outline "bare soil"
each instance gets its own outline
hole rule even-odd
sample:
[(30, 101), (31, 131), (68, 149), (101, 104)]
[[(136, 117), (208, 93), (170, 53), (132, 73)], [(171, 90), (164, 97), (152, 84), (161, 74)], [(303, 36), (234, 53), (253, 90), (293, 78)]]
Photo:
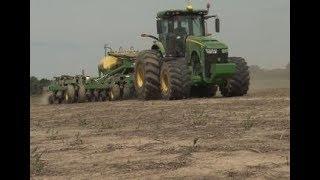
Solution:
[(290, 157), (290, 93), (289, 84), (287, 80), (283, 88), (278, 86), (271, 88), (262, 87), (267, 84), (262, 82), (254, 84), (247, 96), (240, 97), (224, 98), (219, 95), (212, 98), (194, 98), (185, 100), (167, 101), (149, 101), (129, 100), (123, 101), (52, 105), (42, 105), (39, 98), (31, 97), (31, 127), (30, 131), (31, 149), (38, 148), (31, 155), (32, 179), (227, 179), (289, 179)]

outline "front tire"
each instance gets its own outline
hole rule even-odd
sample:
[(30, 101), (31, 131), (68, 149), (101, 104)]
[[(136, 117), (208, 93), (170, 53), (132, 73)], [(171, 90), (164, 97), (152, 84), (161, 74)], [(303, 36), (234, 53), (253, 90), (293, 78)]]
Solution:
[(220, 85), (220, 90), (221, 94), (225, 97), (240, 96), (247, 94), (249, 88), (250, 80), (249, 72), (247, 64), (245, 61), (245, 59), (240, 57), (231, 57), (230, 56), (229, 61), (236, 64), (236, 71), (234, 75), (231, 78), (227, 79), (223, 85)]
[(160, 81), (159, 77), (160, 73), (160, 56), (158, 51), (154, 50), (145, 50), (140, 53), (135, 63), (134, 74), (134, 84), (136, 93), (138, 98), (141, 99), (146, 100), (157, 99), (161, 96), (160, 89)]
[(177, 59), (177, 60), (168, 61), (163, 63), (161, 67), (160, 78), (161, 94), (163, 99), (171, 100), (176, 99), (188, 98), (190, 94), (191, 86), (191, 72), (185, 62), (184, 59), (182, 60)]

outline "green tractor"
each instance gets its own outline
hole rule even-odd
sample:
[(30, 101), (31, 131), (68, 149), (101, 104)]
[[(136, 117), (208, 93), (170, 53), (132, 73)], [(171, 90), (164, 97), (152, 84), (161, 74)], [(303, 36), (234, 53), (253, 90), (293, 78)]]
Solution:
[(207, 21), (212, 18), (215, 19), (215, 28), (216, 32), (220, 32), (220, 21), (217, 15), (208, 15), (209, 9), (209, 4), (205, 10), (194, 10), (190, 4), (185, 10), (170, 10), (162, 11), (157, 13), (157, 29), (158, 37), (146, 34), (141, 34), (142, 37), (148, 37), (154, 39), (153, 45), (150, 50), (141, 51), (136, 58), (134, 74), (134, 84), (137, 97), (144, 100), (157, 99), (161, 98), (170, 100), (187, 98), (191, 96), (206, 97), (211, 97), (215, 95), (219, 88), (221, 93), (224, 97), (238, 96), (242, 96), (248, 93), (250, 77), (247, 64), (244, 58), (238, 57), (228, 57), (228, 46), (207, 34)]

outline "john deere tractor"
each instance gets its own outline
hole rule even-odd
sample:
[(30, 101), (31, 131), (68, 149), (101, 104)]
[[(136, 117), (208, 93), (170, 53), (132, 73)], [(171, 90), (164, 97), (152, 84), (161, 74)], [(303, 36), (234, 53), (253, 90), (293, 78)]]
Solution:
[(219, 88), (221, 93), (224, 97), (241, 96), (247, 94), (250, 79), (247, 64), (244, 58), (238, 57), (228, 57), (228, 46), (214, 38), (207, 32), (207, 20), (214, 19), (216, 32), (220, 32), (220, 21), (217, 15), (208, 15), (209, 8), (201, 10), (194, 10), (190, 4), (185, 10), (170, 10), (162, 11), (157, 13), (157, 31), (158, 37), (147, 34), (141, 34), (142, 37), (148, 37), (154, 40), (153, 44), (149, 50), (141, 51), (138, 55), (135, 63), (134, 72), (134, 82), (136, 93), (138, 98), (146, 100), (153, 99), (181, 99), (190, 97), (192, 95), (200, 97), (213, 97)]

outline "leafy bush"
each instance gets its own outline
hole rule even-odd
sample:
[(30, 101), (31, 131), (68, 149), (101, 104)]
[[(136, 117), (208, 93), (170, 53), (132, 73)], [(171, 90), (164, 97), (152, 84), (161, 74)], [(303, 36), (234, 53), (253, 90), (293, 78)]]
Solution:
[(51, 81), (52, 80), (50, 80), (43, 78), (39, 80), (37, 80), (39, 79), (33, 76), (31, 76), (30, 79), (30, 95), (32, 95), (41, 94), (43, 87), (45, 87), (49, 85), (50, 85)]

